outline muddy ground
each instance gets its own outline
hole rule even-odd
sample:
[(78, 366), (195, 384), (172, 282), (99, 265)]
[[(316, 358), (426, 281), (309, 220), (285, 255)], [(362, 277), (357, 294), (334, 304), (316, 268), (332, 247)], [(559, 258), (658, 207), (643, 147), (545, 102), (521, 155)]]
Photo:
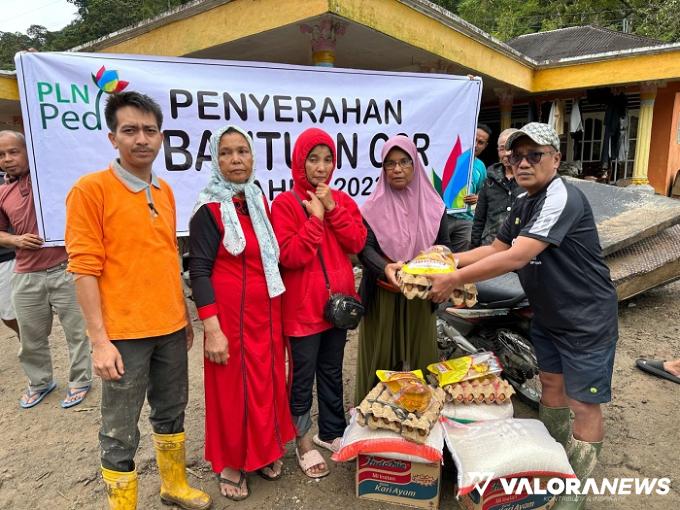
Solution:
[[(17, 339), (7, 328), (0, 327), (0, 510), (97, 510), (106, 508), (104, 487), (99, 476), (97, 433), (100, 420), (99, 414), (100, 382), (96, 381), (93, 390), (84, 403), (70, 410), (62, 410), (58, 405), (66, 389), (67, 353), (61, 327), (55, 324), (51, 340), (58, 389), (32, 410), (19, 410), (18, 401), (26, 382), (16, 357)], [(613, 384), (614, 401), (604, 408), (607, 433), (604, 452), (595, 477), (669, 477), (673, 480), (671, 493), (664, 497), (625, 496), (594, 499), (588, 507), (597, 510), (680, 509), (680, 448), (679, 419), (680, 385), (650, 377), (634, 367), (635, 358), (642, 356), (661, 358), (680, 357), (680, 281), (649, 292), (619, 306), (620, 334)], [(235, 508), (244, 510), (265, 509), (387, 509), (400, 507), (355, 499), (354, 463), (332, 465), (332, 475), (318, 482), (306, 478), (296, 466), (290, 445), (285, 460), (284, 478), (277, 482), (268, 482), (256, 476), (249, 476), (251, 495), (245, 502), (235, 503), (221, 497), (208, 465), (202, 458), (203, 418), (202, 363), (200, 339), (190, 355), (190, 396), (186, 424), (190, 480), (214, 496), (216, 509)], [(158, 478), (145, 408), (140, 425), (142, 435), (137, 460), (140, 482), (139, 509), (163, 509), (158, 497)], [(351, 406), (349, 398), (353, 393), (353, 372), (356, 360), (356, 338), (352, 337), (347, 349), (345, 372), (347, 408)], [(445, 465), (441, 489), (443, 509), (456, 509), (451, 465)], [(534, 412), (516, 403), (516, 416), (535, 416)], [(199, 321), (194, 322), (197, 338), (201, 338)]]

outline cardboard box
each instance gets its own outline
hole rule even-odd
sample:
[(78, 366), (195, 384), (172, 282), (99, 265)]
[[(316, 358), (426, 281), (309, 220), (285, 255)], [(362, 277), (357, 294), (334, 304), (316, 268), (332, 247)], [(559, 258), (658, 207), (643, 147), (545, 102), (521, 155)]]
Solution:
[(437, 509), (439, 505), (439, 496), (441, 465), (437, 463), (431, 464), (419, 463), (392, 459), (371, 455), (359, 455), (357, 459), (356, 482), (356, 496), (361, 498), (418, 508)]
[[(477, 489), (464, 496), (460, 496), (460, 507), (466, 510), (549, 510), (555, 503), (555, 498), (551, 494), (541, 495), (531, 495), (524, 491), (519, 494), (514, 494), (506, 495), (500, 481), (492, 480), (482, 495)], [(547, 480), (540, 480), (540, 487), (544, 489)], [(529, 479), (533, 487), (533, 479)]]

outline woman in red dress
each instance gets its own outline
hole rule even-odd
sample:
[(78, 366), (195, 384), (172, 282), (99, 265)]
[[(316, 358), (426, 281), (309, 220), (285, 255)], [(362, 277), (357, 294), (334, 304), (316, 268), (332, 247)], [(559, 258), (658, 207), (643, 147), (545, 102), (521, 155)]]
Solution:
[(252, 140), (244, 130), (228, 125), (211, 136), (212, 173), (209, 183), (200, 195), (190, 223), (190, 271), (195, 302), (204, 325), (204, 368), (206, 432), (205, 455), (219, 479), (221, 494), (232, 500), (242, 500), (249, 495), (245, 473), (257, 470), (265, 479), (274, 480), (281, 476), (285, 443), (295, 437), (287, 398), (280, 295), (285, 291), (278, 269), (279, 250), (269, 219), (269, 212), (265, 197), (254, 181)]

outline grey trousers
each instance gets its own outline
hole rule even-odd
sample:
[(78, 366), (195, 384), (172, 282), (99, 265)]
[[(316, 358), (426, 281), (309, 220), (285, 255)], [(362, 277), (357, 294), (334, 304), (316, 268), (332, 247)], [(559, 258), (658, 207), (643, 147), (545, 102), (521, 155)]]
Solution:
[(124, 376), (118, 381), (102, 380), (102, 392), (101, 407), (102, 423), (99, 435), (101, 451), (101, 463), (104, 468), (116, 471), (127, 472), (134, 470), (134, 456), (138, 448), (140, 437), (138, 423), (146, 395), (151, 409), (150, 420), (154, 432), (161, 434), (175, 434), (183, 431), (184, 414), (188, 398), (188, 364), (186, 340), (186, 333), (183, 329), (171, 334), (152, 338), (112, 341), (123, 358)]
[(472, 220), (465, 220), (449, 215), (448, 218), (448, 228), (451, 246), (449, 246), (454, 253), (458, 253), (470, 250), (472, 224)]
[(71, 273), (66, 273), (66, 262), (47, 270), (25, 273), (15, 273), (12, 277), (12, 299), (20, 331), (20, 348), (18, 357), (29, 382), (30, 391), (39, 391), (47, 388), (53, 380), (53, 372), (49, 341), (53, 320), (52, 307), (57, 313), (64, 331), (68, 347), (70, 364), (69, 388), (80, 388), (91, 384), (92, 374), (90, 348), (81, 311), (76, 298), (75, 287)]

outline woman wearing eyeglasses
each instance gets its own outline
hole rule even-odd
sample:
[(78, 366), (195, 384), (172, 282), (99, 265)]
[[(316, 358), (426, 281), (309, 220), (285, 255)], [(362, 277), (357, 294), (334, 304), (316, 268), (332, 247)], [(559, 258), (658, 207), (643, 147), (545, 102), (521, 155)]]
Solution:
[(447, 218), (443, 201), (430, 182), (413, 142), (407, 136), (399, 135), (388, 139), (382, 151), (382, 174), (375, 190), (360, 210), (369, 231), (366, 246), (358, 256), (365, 267), (360, 292), (367, 313), (360, 326), (355, 401), (357, 405), (377, 382), (375, 371), (379, 369), (410, 369), (422, 368), (438, 359), (436, 343), (436, 325), (431, 302), (423, 300), (407, 300), (396, 285), (395, 274), (402, 264), (416, 256), (419, 252), (436, 244), (448, 244)]

